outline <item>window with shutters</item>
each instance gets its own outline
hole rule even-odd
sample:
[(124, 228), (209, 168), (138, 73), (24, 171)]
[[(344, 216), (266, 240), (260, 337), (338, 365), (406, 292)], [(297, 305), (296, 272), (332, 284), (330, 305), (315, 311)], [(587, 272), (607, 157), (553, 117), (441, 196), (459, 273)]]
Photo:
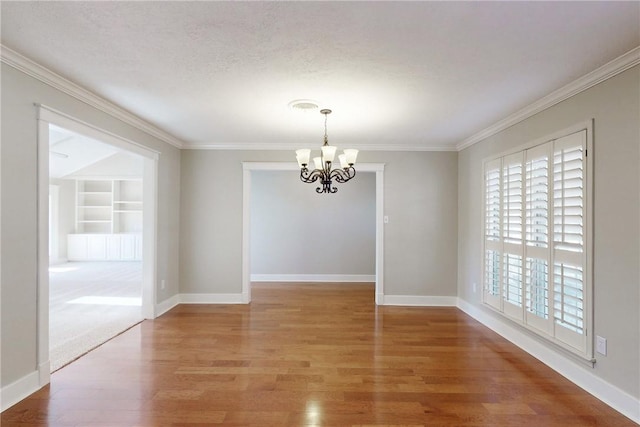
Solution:
[(591, 142), (591, 123), (557, 138), (550, 138), (542, 143), (532, 144), (526, 149), (487, 161), (484, 165), (484, 197), (483, 302), (506, 316), (567, 349), (588, 359), (592, 359), (591, 316), (591, 276), (588, 268), (590, 257), (588, 228), (590, 207), (591, 169), (587, 150)]

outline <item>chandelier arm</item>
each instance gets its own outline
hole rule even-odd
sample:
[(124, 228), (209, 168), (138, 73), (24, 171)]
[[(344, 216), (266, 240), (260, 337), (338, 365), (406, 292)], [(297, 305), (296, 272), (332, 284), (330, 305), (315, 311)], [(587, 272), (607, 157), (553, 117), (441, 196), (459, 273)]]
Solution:
[(349, 166), (348, 168), (332, 170), (330, 174), (330, 178), (335, 179), (339, 183), (345, 183), (352, 179), (356, 175), (356, 171), (353, 166)]
[(300, 178), (302, 182), (308, 183), (312, 183), (317, 181), (318, 179), (323, 177), (323, 171), (316, 169), (309, 171), (309, 169), (305, 168), (301, 168)]

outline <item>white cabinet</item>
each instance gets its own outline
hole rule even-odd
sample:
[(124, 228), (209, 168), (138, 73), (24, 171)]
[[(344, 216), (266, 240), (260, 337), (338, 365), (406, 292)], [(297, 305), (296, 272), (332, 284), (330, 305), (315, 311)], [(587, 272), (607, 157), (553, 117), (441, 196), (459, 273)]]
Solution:
[(134, 260), (136, 255), (135, 246), (135, 235), (126, 235), (127, 238), (122, 239), (121, 244), (121, 258), (124, 260)]
[(67, 258), (69, 261), (80, 260), (84, 260), (88, 259), (88, 235), (84, 234), (69, 234), (67, 237)]
[(105, 260), (107, 256), (107, 247), (106, 240), (104, 235), (88, 235), (88, 242), (87, 249), (88, 247), (87, 255), (87, 259), (92, 260)]
[(106, 236), (107, 254), (107, 260), (121, 260), (121, 235), (113, 234)]
[(141, 260), (142, 258), (143, 246), (142, 241), (143, 243), (142, 236), (138, 234), (139, 235), (135, 235), (135, 259)]
[(138, 261), (142, 259), (142, 236), (139, 234), (72, 234), (68, 235), (68, 252), (67, 256), (69, 261)]

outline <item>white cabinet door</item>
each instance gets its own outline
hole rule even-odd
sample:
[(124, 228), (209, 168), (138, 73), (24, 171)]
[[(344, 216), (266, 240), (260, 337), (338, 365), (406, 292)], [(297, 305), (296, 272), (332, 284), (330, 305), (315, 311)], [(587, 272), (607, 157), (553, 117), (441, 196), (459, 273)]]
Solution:
[(103, 261), (107, 260), (112, 261), (138, 261), (142, 259), (142, 236), (138, 234), (68, 234), (68, 242), (67, 257), (69, 261)]
[(106, 235), (88, 235), (88, 260), (106, 260), (107, 256), (107, 252)]
[(80, 261), (88, 259), (88, 236), (81, 234), (69, 234), (67, 237), (67, 259), (70, 261)]
[(135, 235), (121, 235), (121, 260), (135, 260)]
[(108, 235), (107, 240), (107, 260), (121, 260), (121, 236), (116, 234), (112, 235)]
[(138, 260), (142, 260), (142, 252), (143, 248), (142, 241), (142, 236), (140, 235), (136, 235), (135, 238), (135, 259)]

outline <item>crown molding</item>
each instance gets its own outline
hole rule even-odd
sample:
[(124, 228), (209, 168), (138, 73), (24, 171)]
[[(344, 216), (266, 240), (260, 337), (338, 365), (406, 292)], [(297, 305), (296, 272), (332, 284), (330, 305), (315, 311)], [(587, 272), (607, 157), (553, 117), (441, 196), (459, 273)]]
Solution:
[(600, 83), (623, 72), (628, 69), (636, 65), (640, 64), (640, 46), (637, 47), (578, 79), (566, 85), (489, 127), (475, 134), (459, 143), (456, 147), (458, 152), (528, 118)]
[[(303, 148), (317, 149), (319, 146), (311, 146), (307, 144), (298, 146), (283, 143), (277, 144), (251, 143), (186, 143), (180, 148), (192, 150), (226, 150), (249, 151), (293, 151)], [(386, 144), (384, 145), (363, 145), (354, 144), (347, 147), (365, 151), (382, 151), (405, 152), (444, 152), (449, 151), (453, 152), (457, 151), (456, 147), (450, 146), (437, 146), (433, 147), (427, 146), (395, 145)]]
[(177, 148), (183, 148), (184, 142), (163, 130), (136, 116), (130, 112), (74, 83), (43, 66), (20, 54), (1, 44), (0, 45), (0, 58), (1, 62), (6, 64), (93, 107), (134, 127)]

